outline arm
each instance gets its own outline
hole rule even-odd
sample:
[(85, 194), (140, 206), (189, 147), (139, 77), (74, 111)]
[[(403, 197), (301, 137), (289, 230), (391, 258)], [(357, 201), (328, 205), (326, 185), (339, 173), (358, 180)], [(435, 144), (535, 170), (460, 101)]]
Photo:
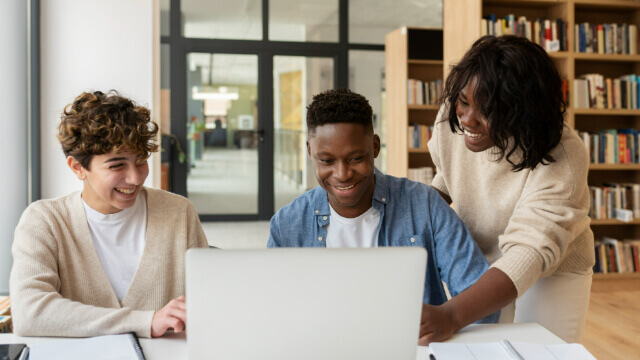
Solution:
[[(442, 106), (437, 116), (431, 139), (428, 142), (429, 153), (436, 168), (436, 172), (432, 181), (431, 186), (434, 189), (440, 194), (447, 204), (451, 204), (452, 200), (450, 196), (443, 176), (443, 172), (441, 171), (439, 151), (441, 142), (439, 138), (440, 131), (442, 131), (439, 126), (447, 126), (447, 123), (442, 123), (442, 116), (447, 106)], [(448, 129), (444, 130), (448, 132)]]
[(61, 281), (58, 271), (57, 247), (50, 229), (37, 221), (27, 224), (25, 220), (39, 215), (28, 209), (16, 229), (12, 250), (14, 262), (10, 277), (10, 285), (15, 334), (22, 336), (52, 336), (83, 337), (122, 333), (133, 331), (144, 338), (150, 336), (153, 311), (140, 311), (129, 308), (108, 308), (89, 305), (64, 298), (59, 292)]
[(208, 248), (209, 245), (205, 234), (202, 228), (201, 223), (193, 205), (189, 202), (187, 209), (187, 217), (188, 231), (187, 238), (189, 242), (188, 248)]
[(516, 294), (515, 287), (509, 278), (498, 269), (487, 271), (488, 265), (476, 243), (471, 237), (468, 230), (450, 207), (443, 201), (439, 195), (432, 191), (428, 193), (430, 206), (429, 208), (433, 234), (433, 258), (453, 297), (452, 299), (441, 305), (437, 306), (425, 304), (423, 308), (420, 333), (420, 344), (426, 344), (432, 341), (444, 340), (463, 327), (475, 321), (488, 322), (496, 322), (499, 315), (497, 311), (515, 299)]
[(268, 241), (267, 246), (267, 248), (273, 248), (280, 247), (280, 234), (278, 222), (280, 212), (278, 212), (271, 218), (270, 225), (270, 232)]
[(427, 345), (431, 342), (446, 340), (459, 330), (481, 318), (488, 316), (496, 312), (516, 299), (517, 292), (515, 286), (509, 277), (498, 269), (491, 268), (472, 286), (442, 305), (438, 306), (423, 304), (419, 341), (419, 345)]

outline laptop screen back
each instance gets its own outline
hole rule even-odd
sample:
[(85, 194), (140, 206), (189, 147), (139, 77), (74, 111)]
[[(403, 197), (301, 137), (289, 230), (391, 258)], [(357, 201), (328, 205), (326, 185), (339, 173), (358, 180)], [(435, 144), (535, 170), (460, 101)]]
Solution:
[(414, 360), (416, 355), (426, 263), (426, 250), (418, 248), (327, 249), (226, 250), (192, 249), (187, 252), (186, 268), (187, 336), (189, 359), (253, 360), (257, 359), (292, 360), (347, 359)]

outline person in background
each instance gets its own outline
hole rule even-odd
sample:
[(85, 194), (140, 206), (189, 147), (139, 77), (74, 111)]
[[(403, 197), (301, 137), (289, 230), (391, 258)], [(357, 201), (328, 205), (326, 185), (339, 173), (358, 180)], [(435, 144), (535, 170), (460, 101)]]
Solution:
[(16, 229), (12, 250), (14, 261), (10, 277), (10, 286), (14, 332), (21, 336), (47, 336), (84, 337), (131, 332), (143, 337), (161, 337), (169, 328), (178, 333), (185, 328), (186, 316), (184, 276), (184, 253), (191, 247), (208, 247), (207, 241), (194, 208), (190, 202), (181, 196), (143, 186), (149, 172), (147, 159), (158, 147), (156, 143), (157, 125), (151, 121), (149, 110), (114, 92), (104, 94), (98, 91), (93, 93), (83, 93), (64, 109), (58, 131), (58, 138), (70, 169), (83, 183), (83, 190), (58, 198), (34, 202), (24, 212)]
[[(424, 184), (382, 174), (374, 168), (374, 160), (380, 152), (380, 140), (373, 130), (371, 106), (364, 97), (344, 88), (325, 92), (314, 96), (307, 113), (308, 142), (307, 147), (319, 186), (305, 193), (278, 211), (271, 219), (268, 247), (353, 247), (357, 248), (395, 246), (422, 247), (428, 252), (419, 343), (424, 345), (449, 338), (454, 332), (473, 322), (491, 323), (497, 321), (504, 296), (493, 287), (494, 281), (483, 275), (488, 268), (488, 264), (463, 223), (435, 191)], [(443, 279), (453, 298), (447, 301)]]
[(435, 123), (434, 133), (428, 145), (436, 170), (432, 185), (447, 203), (452, 203), (491, 265), (489, 272), (494, 272), (497, 287), (510, 288), (509, 293), (517, 293), (517, 300), (502, 310), (501, 322), (537, 322), (568, 342), (579, 342), (586, 320), (594, 261), (594, 239), (588, 215), (590, 204), (587, 176), (589, 161), (585, 145), (574, 131), (564, 125), (563, 116), (565, 109), (561, 78), (552, 60), (541, 47), (521, 37), (509, 36), (498, 37), (486, 36), (478, 39), (457, 65), (453, 67), (446, 81), (441, 109)]

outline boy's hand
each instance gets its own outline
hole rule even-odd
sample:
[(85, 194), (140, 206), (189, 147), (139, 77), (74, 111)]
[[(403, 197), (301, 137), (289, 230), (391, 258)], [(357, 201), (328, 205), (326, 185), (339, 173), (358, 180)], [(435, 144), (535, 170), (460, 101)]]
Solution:
[(151, 336), (153, 338), (162, 336), (171, 328), (176, 334), (184, 330), (186, 325), (186, 303), (184, 295), (172, 300), (161, 309), (155, 312), (152, 319), (151, 332)]
[(459, 328), (455, 323), (455, 318), (447, 306), (435, 306), (427, 304), (423, 304), (422, 311), (418, 345), (426, 346), (431, 342), (436, 342), (443, 341), (451, 337)]

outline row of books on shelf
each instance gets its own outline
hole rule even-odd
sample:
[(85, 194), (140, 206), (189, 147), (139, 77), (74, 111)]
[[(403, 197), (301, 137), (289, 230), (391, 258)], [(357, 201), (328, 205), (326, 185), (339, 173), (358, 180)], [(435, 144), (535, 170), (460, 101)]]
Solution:
[(603, 129), (596, 133), (582, 132), (578, 132), (584, 143), (588, 151), (591, 163), (596, 164), (636, 164), (640, 163), (639, 129)]
[(442, 95), (442, 80), (438, 79), (433, 81), (424, 81), (416, 79), (407, 79), (407, 90), (408, 98), (407, 100), (409, 105), (433, 105), (437, 103), (438, 99), (440, 99)]
[(640, 109), (640, 78), (634, 74), (624, 75), (618, 78), (606, 78), (601, 74), (585, 74), (574, 80), (574, 108), (581, 108), (610, 109)]
[(423, 167), (419, 168), (408, 168), (408, 179), (414, 181), (423, 183), (430, 186), (433, 180), (434, 172), (433, 168), (429, 167)]
[(586, 22), (579, 24), (575, 24), (575, 51), (583, 53), (614, 54), (637, 54), (637, 26), (632, 24), (591, 24)]
[(589, 215), (592, 219), (616, 219), (627, 222), (640, 217), (640, 184), (630, 183), (624, 183), (620, 184), (614, 183), (604, 183), (603, 186), (590, 186), (591, 204)]
[(510, 14), (501, 19), (497, 18), (494, 13), (481, 20), (481, 35), (492, 35), (496, 36), (507, 35), (513, 35), (525, 37), (539, 45), (549, 52), (556, 51), (565, 51), (568, 49), (567, 34), (567, 23), (561, 19), (554, 19), (538, 18), (534, 20), (529, 20), (524, 16), (519, 16), (516, 21), (515, 15)]
[(613, 238), (604, 237), (595, 241), (595, 257), (596, 261), (593, 269), (595, 273), (636, 273), (640, 272), (639, 254), (640, 248), (640, 240), (625, 240), (621, 241)]
[(409, 148), (420, 148), (427, 149), (427, 144), (431, 137), (433, 132), (433, 126), (422, 125), (418, 124), (414, 124), (409, 126), (408, 127), (408, 142)]
[(10, 304), (10, 298), (7, 296), (0, 296), (0, 333), (11, 333), (12, 331), (11, 309)]

